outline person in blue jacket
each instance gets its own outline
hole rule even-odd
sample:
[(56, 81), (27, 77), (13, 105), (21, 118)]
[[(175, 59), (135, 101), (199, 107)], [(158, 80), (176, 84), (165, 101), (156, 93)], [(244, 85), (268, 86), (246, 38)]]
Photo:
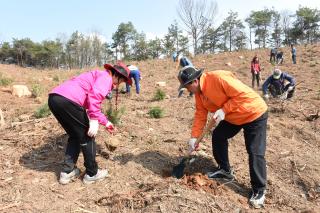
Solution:
[[(172, 56), (173, 61), (176, 62), (176, 71), (178, 71), (184, 67), (189, 66), (193, 67), (193, 65), (191, 61), (189, 59), (178, 52), (179, 53), (175, 52), (174, 52)], [(184, 91), (184, 89), (180, 89), (179, 92), (178, 97), (181, 97)], [(189, 94), (190, 98), (191, 96), (192, 98), (193, 94), (191, 91)]]
[[(134, 79), (136, 90), (136, 94), (140, 94), (140, 87), (141, 73), (137, 66), (131, 65), (127, 65), (128, 69), (130, 70), (130, 74), (129, 77)], [(126, 84), (126, 93), (130, 94), (130, 85), (128, 84)]]
[(272, 96), (273, 97), (279, 97), (283, 99), (288, 99), (292, 97), (294, 93), (295, 87), (295, 80), (293, 77), (277, 68), (276, 68), (271, 76), (269, 76), (263, 84), (262, 89), (264, 97), (267, 100), (269, 98), (268, 91)]

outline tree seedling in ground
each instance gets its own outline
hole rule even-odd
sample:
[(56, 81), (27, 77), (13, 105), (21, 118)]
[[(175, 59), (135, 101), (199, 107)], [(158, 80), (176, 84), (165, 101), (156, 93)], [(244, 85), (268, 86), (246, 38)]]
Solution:
[(110, 106), (106, 112), (108, 119), (111, 123), (115, 124), (119, 124), (122, 116), (123, 115), (125, 111), (125, 107), (121, 107), (120, 109), (116, 110), (111, 107)]
[(166, 95), (165, 92), (158, 88), (154, 96), (153, 100), (158, 101), (163, 100), (164, 99)]
[(163, 110), (162, 108), (161, 110), (161, 108), (157, 106), (158, 107), (153, 107), (153, 108), (149, 110), (148, 114), (149, 114), (151, 118), (162, 118), (164, 113)]

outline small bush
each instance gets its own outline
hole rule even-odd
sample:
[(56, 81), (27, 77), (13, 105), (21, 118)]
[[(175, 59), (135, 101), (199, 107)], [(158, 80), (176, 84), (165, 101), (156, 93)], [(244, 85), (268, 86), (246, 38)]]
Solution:
[(109, 121), (113, 123), (114, 124), (119, 124), (120, 122), (121, 118), (125, 111), (125, 107), (122, 107), (118, 110), (111, 109), (113, 108), (111, 107), (110, 106), (106, 113)]
[(4, 77), (3, 78), (1, 74), (0, 77), (0, 86), (6, 86), (10, 85), (13, 81), (12, 79)]
[(45, 104), (39, 107), (34, 114), (35, 117), (37, 118), (41, 118), (48, 117), (51, 113), (47, 103), (45, 103)]
[(163, 111), (164, 110), (159, 107), (153, 107), (153, 108), (149, 110), (148, 114), (149, 114), (151, 118), (162, 118), (164, 113)]
[(166, 95), (165, 92), (158, 88), (154, 96), (153, 100), (158, 101), (163, 100), (164, 99)]
[(58, 75), (56, 75), (53, 77), (53, 81), (58, 82), (60, 81), (60, 79)]
[(41, 96), (42, 95), (44, 90), (43, 89), (40, 84), (33, 84), (32, 87), (31, 91), (32, 95), (32, 96), (36, 98)]

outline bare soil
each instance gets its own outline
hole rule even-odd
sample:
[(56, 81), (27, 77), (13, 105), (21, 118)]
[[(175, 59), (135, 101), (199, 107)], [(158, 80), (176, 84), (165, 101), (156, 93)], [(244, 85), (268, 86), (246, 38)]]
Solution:
[[(44, 91), (40, 98), (25, 97), (19, 98), (11, 96), (6, 87), (0, 87), (0, 107), (4, 115), (5, 125), (0, 131), (0, 211), (7, 212), (176, 212), (320, 212), (320, 134), (319, 119), (320, 91), (320, 45), (297, 47), (298, 62), (295, 66), (291, 64), (289, 49), (284, 48), (285, 62), (279, 68), (294, 76), (299, 84), (293, 100), (282, 102), (273, 99), (268, 102), (269, 108), (268, 136), (266, 157), (268, 170), (268, 187), (265, 208), (258, 210), (251, 209), (248, 203), (248, 195), (250, 191), (250, 182), (247, 158), (242, 132), (230, 140), (229, 153), (230, 161), (236, 173), (236, 180), (231, 182), (209, 180), (204, 174), (217, 166), (212, 156), (210, 134), (205, 138), (194, 163), (187, 166), (185, 175), (181, 180), (171, 177), (172, 167), (178, 164), (187, 151), (187, 146), (194, 113), (194, 100), (185, 92), (182, 98), (177, 98), (178, 83), (176, 76), (175, 66), (171, 60), (152, 60), (134, 63), (142, 70), (141, 95), (136, 95), (133, 88), (131, 97), (121, 93), (119, 100), (119, 107), (125, 107), (125, 112), (117, 129), (117, 136), (121, 143), (115, 150), (111, 151), (104, 145), (111, 137), (101, 126), (97, 137), (98, 151), (97, 160), (101, 168), (108, 168), (110, 175), (107, 179), (90, 185), (84, 185), (80, 178), (67, 185), (59, 185), (58, 178), (68, 137), (53, 116), (37, 119), (33, 115), (36, 109), (47, 101), (47, 93), (55, 86), (64, 80), (81, 72), (77, 71), (44, 70), (25, 69), (10, 65), (0, 65), (0, 74), (14, 80), (14, 84), (26, 84), (30, 89), (35, 83), (40, 83)], [(250, 61), (256, 52), (246, 51), (211, 55), (202, 55), (192, 59), (193, 63), (207, 71), (220, 69), (231, 70), (246, 84), (251, 85)], [(269, 50), (259, 50), (258, 52), (263, 67), (262, 80), (271, 74), (272, 66), (268, 61)], [(161, 88), (168, 96), (162, 101), (153, 101), (157, 81), (165, 81), (167, 85)], [(164, 109), (165, 117), (158, 119), (150, 118), (148, 112), (154, 105)], [(77, 165), (84, 172), (82, 155)], [(231, 61), (231, 66), (224, 65)], [(261, 90), (255, 89), (260, 95)], [(105, 106), (110, 104), (107, 100)]]

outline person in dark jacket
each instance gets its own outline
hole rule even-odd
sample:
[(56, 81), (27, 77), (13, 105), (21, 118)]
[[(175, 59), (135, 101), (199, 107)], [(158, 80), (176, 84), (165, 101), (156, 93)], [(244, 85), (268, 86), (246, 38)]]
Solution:
[(284, 52), (281, 51), (277, 52), (276, 59), (276, 61), (278, 65), (283, 63), (284, 57), (283, 58), (283, 53)]
[[(177, 71), (182, 68), (188, 66), (193, 66), (192, 62), (185, 56), (184, 56), (180, 53), (174, 52), (172, 56), (173, 61), (176, 62), (176, 66), (175, 70), (177, 70)], [(183, 87), (182, 89), (179, 90), (178, 97), (181, 97), (184, 91)], [(193, 94), (191, 91), (189, 94), (189, 97), (192, 97), (193, 95)]]
[(267, 78), (262, 87), (264, 98), (267, 100), (269, 98), (268, 91), (272, 96), (273, 97), (279, 97), (283, 99), (288, 99), (292, 97), (294, 93), (295, 87), (295, 80), (293, 77), (277, 68), (273, 71), (273, 74)]
[(261, 69), (258, 56), (256, 55), (255, 55), (251, 62), (251, 66), (252, 80), (252, 88), (254, 88), (254, 83), (256, 79), (257, 82), (257, 86), (259, 89), (260, 83), (260, 75)]

